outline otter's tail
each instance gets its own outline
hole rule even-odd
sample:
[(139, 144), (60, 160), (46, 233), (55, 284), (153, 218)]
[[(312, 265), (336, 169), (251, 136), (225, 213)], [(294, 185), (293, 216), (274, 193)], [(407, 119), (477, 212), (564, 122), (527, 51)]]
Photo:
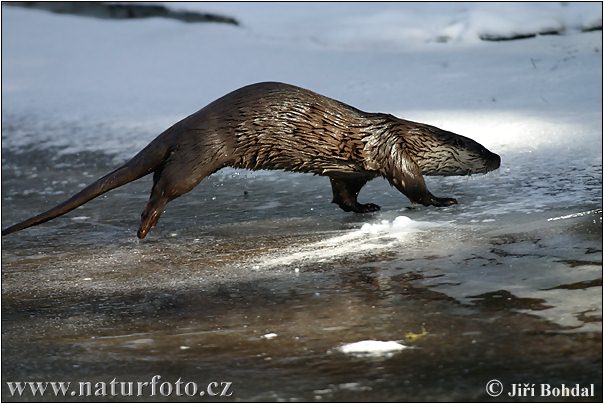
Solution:
[(65, 214), (93, 199), (113, 189), (121, 186), (147, 175), (156, 170), (160, 167), (166, 158), (169, 152), (169, 148), (164, 143), (156, 139), (125, 164), (91, 184), (67, 200), (45, 212), (2, 230), (2, 236), (33, 226), (43, 223)]

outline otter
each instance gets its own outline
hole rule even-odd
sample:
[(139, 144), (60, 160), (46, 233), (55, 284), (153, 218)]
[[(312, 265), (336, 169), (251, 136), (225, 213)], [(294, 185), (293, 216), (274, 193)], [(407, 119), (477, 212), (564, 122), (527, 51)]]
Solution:
[(302, 88), (282, 83), (265, 82), (245, 86), (218, 99), (164, 131), (130, 160), (50, 210), (2, 230), (2, 236), (45, 222), (65, 214), (102, 194), (152, 173), (153, 181), (150, 197), (143, 211), (137, 236), (142, 240), (157, 223), (167, 204), (172, 200), (190, 191), (204, 178), (226, 166), (254, 170), (267, 169), (309, 173), (329, 177), (333, 193), (333, 202), (345, 211), (361, 213), (378, 211), (381, 207), (372, 203), (358, 203), (357, 197), (362, 187), (374, 177), (384, 177), (413, 203), (440, 207), (456, 204), (456, 199), (435, 196), (428, 191), (423, 176), (446, 176), (485, 173), (500, 167), (500, 157), (473, 140), (426, 124), (404, 120), (388, 114), (365, 112), (341, 102)]

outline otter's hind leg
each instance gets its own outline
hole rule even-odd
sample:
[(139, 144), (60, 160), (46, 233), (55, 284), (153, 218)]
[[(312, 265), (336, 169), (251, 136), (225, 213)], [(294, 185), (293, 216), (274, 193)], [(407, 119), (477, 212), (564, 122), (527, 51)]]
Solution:
[(155, 172), (154, 177), (154, 182), (149, 200), (141, 215), (141, 222), (137, 235), (139, 239), (145, 238), (151, 228), (156, 225), (167, 204), (172, 200), (190, 191), (204, 178), (214, 172), (216, 168), (207, 166), (202, 168), (197, 172), (190, 172), (185, 165), (180, 164), (175, 163), (169, 163), (161, 169)]
[(150, 197), (141, 215), (141, 223), (136, 236), (140, 239), (145, 238), (150, 229), (156, 225), (169, 200), (161, 188), (164, 185), (160, 185), (162, 170), (159, 170), (154, 173), (153, 180), (153, 185)]
[(330, 181), (332, 186), (333, 196), (332, 202), (337, 204), (345, 211), (350, 212), (363, 213), (374, 212), (380, 210), (379, 206), (373, 203), (361, 204), (357, 202), (357, 197), (361, 189), (370, 178), (363, 177), (338, 178), (330, 177)]

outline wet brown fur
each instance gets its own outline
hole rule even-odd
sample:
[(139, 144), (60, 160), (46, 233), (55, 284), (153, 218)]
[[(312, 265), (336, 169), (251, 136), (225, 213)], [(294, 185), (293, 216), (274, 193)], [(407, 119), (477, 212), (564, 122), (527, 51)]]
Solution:
[(385, 114), (365, 112), (340, 102), (301, 88), (281, 83), (258, 83), (241, 88), (215, 101), (166, 130), (127, 163), (89, 186), (55, 208), (3, 230), (4, 235), (44, 222), (68, 212), (101, 194), (153, 172), (153, 185), (150, 198), (142, 214), (138, 237), (143, 239), (156, 223), (168, 202), (190, 191), (204, 178), (226, 166), (250, 169), (281, 169), (330, 177), (335, 202), (345, 211), (368, 212), (379, 210), (379, 205), (357, 203), (357, 194), (367, 181), (378, 176), (384, 177), (413, 202), (425, 205), (444, 206), (456, 203), (456, 199), (435, 197), (426, 188), (423, 175), (462, 175), (489, 171), (499, 167), (500, 158), (472, 140), (428, 125), (404, 120)]

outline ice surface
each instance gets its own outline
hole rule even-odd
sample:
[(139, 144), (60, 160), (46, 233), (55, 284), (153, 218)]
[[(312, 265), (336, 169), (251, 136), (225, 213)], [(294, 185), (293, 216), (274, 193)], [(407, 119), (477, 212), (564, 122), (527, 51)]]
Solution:
[[(279, 255), (269, 254), (249, 266), (267, 268), (299, 262), (323, 262), (351, 255), (361, 256), (416, 243), (417, 234), (436, 235), (454, 228), (461, 231), (475, 223), (496, 228), (502, 223), (523, 223), (528, 216), (554, 209), (548, 219), (594, 209), (589, 203), (601, 204), (601, 37), (599, 33), (580, 33), (581, 27), (593, 24), (601, 13), (601, 4), (468, 3), (410, 4), (384, 3), (324, 4), (301, 4), (181, 3), (169, 7), (203, 9), (233, 15), (243, 21), (244, 28), (216, 25), (193, 25), (155, 19), (128, 23), (55, 15), (4, 6), (3, 42), (3, 150), (17, 151), (53, 147), (56, 154), (101, 153), (115, 157), (116, 163), (131, 156), (163, 129), (230, 90), (254, 81), (275, 80), (301, 85), (367, 110), (389, 112), (404, 118), (426, 122), (472, 137), (503, 157), (500, 172), (476, 178), (426, 179), (433, 192), (458, 197), (461, 205), (451, 208), (398, 214), (405, 197), (370, 183), (360, 196), (379, 194), (385, 212), (376, 219), (366, 219), (343, 232), (337, 231), (316, 242), (284, 249)], [(249, 189), (271, 189), (257, 192), (250, 210), (250, 218), (310, 210), (321, 216), (328, 205), (327, 195), (311, 200), (318, 183), (315, 179), (276, 172), (251, 172), (227, 169), (214, 175), (222, 181), (248, 184)], [(479, 41), (481, 33), (508, 34), (564, 27), (564, 35), (497, 43)], [(228, 217), (229, 201), (219, 187), (205, 206), (217, 217)], [(46, 195), (60, 194), (56, 184), (42, 190)], [(36, 186), (20, 190), (24, 195), (40, 192)], [(295, 189), (305, 197), (285, 199)], [(280, 189), (275, 198), (271, 186)]]

